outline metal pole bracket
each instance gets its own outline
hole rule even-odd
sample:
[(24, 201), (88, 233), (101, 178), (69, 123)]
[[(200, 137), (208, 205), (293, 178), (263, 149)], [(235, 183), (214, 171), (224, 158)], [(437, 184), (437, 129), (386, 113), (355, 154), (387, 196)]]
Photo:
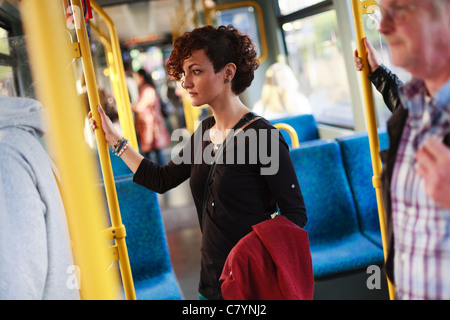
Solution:
[(111, 227), (104, 230), (104, 233), (108, 241), (109, 240), (113, 240), (122, 239), (126, 237), (126, 229), (124, 225), (122, 224), (121, 226), (117, 227)]
[(364, 0), (366, 1), (361, 1), (362, 14), (370, 14), (374, 12), (378, 7), (378, 4), (376, 0)]
[(71, 51), (73, 59), (74, 58), (79, 58), (81, 57), (81, 53), (80, 44), (79, 42), (72, 42), (74, 43), (70, 43)]

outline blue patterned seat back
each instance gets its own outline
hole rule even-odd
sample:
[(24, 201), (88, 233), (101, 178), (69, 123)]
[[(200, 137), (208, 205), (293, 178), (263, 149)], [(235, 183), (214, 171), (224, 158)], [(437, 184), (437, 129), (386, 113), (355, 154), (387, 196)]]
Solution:
[(122, 221), (126, 229), (126, 241), (136, 292), (137, 299), (181, 299), (181, 294), (171, 264), (168, 247), (159, 205), (156, 193), (143, 187), (138, 185), (132, 181), (132, 176), (125, 176), (116, 179), (116, 185)]
[[(131, 170), (129, 168), (121, 158), (113, 155), (112, 150), (111, 148), (108, 148), (109, 152), (110, 160), (113, 172), (113, 175), (116, 179), (116, 177), (129, 176), (133, 174)], [(98, 168), (99, 168), (101, 167), (99, 157), (97, 157), (98, 164)], [(99, 169), (100, 173), (100, 178), (103, 179), (102, 173), (103, 172)]]
[(334, 140), (329, 142), (291, 150), (290, 153), (299, 181), (304, 198), (307, 211), (308, 219), (305, 229), (309, 235), (311, 245), (327, 243), (344, 237), (357, 231), (356, 211), (355, 206), (342, 162), (339, 146)]
[[(373, 171), (368, 136), (367, 131), (349, 136), (341, 137), (337, 139), (341, 147), (342, 155), (350, 186), (355, 200), (359, 223), (363, 233), (381, 247), (382, 247), (377, 203), (375, 190), (372, 183)], [(388, 137), (385, 130), (380, 130), (378, 136), (379, 136), (380, 150), (388, 149), (389, 144)]]
[(308, 220), (304, 229), (308, 232), (310, 243), (314, 274), (316, 279), (322, 277), (365, 268), (369, 265), (383, 263), (383, 251), (360, 232), (356, 215), (356, 208), (342, 160), (339, 144), (335, 141), (331, 141), (290, 150), (291, 157), (297, 174), (304, 199), (307, 212)]
[(159, 205), (156, 194), (150, 190), (136, 184), (132, 181), (132, 177), (128, 177), (116, 179), (116, 188), (119, 199), (119, 203), (122, 221), (126, 228), (126, 240), (133, 273), (133, 278), (137, 281), (171, 270), (167, 242), (165, 234)]
[(114, 177), (125, 176), (131, 175), (132, 173), (131, 169), (129, 169), (129, 168), (121, 158), (113, 155), (111, 150), (113, 149), (109, 148), (110, 158), (113, 171)]
[[(299, 141), (300, 143), (304, 141), (308, 141), (312, 140), (319, 139), (319, 134), (317, 124), (315, 119), (313, 115), (309, 114), (301, 115), (290, 117), (275, 119), (270, 121), (272, 125), (278, 123), (285, 123), (293, 127), (296, 131), (298, 135)], [(291, 139), (288, 133), (284, 130), (279, 130), (282, 134), (288, 145), (292, 145)]]

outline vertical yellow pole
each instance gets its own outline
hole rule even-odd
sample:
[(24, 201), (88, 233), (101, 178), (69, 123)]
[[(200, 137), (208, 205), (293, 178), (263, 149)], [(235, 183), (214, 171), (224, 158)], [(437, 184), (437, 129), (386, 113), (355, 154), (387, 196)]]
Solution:
[[(101, 122), (97, 107), (100, 103), (97, 85), (96, 86), (95, 72), (92, 59), (89, 41), (87, 34), (85, 22), (82, 14), (74, 14), (74, 18), (78, 40), (79, 41), (85, 79), (91, 111), (96, 122), (99, 126), (96, 135), (98, 150), (103, 176), (106, 194), (113, 228), (122, 228), (122, 223), (115, 184), (107, 144), (101, 126)], [(126, 246), (125, 237), (116, 238), (116, 242), (119, 254), (119, 261), (126, 298), (132, 301), (136, 299), (127, 249)], [(73, 13), (81, 8), (81, 0), (72, 0)]]
[(27, 36), (27, 45), (38, 98), (49, 111), (49, 119), (51, 123), (51, 134), (47, 138), (51, 147), (56, 151), (56, 163), (60, 170), (62, 186), (62, 194), (65, 206), (75, 260), (80, 270), (81, 295), (83, 299), (118, 299), (119, 287), (116, 274), (111, 270), (107, 272), (110, 262), (105, 241), (102, 232), (105, 227), (105, 222), (102, 218), (105, 210), (102, 204), (99, 190), (94, 187), (96, 174), (94, 159), (83, 142), (83, 119), (81, 102), (77, 95), (73, 72), (70, 72), (71, 57), (68, 38), (65, 32), (64, 11), (60, 0), (47, 0), (44, 5), (43, 1), (29, 0), (21, 0), (20, 9), (25, 32)]
[[(357, 45), (357, 49), (363, 63), (363, 68), (361, 72), (361, 77), (364, 101), (370, 148), (372, 164), (374, 176), (373, 177), (373, 183), (376, 193), (380, 225), (385, 262), (387, 258), (387, 246), (386, 225), (384, 209), (382, 203), (380, 177), (382, 166), (379, 156), (380, 149), (379, 144), (372, 89), (371, 83), (368, 78), (369, 70), (365, 47), (364, 43), (365, 33), (363, 21), (363, 14), (367, 12), (368, 7), (377, 4), (375, 0), (364, 1), (358, 0), (352, 0), (352, 7)], [(390, 298), (394, 300), (395, 288), (388, 278), (388, 287)]]
[[(91, 22), (90, 27), (97, 35), (99, 39), (102, 43), (104, 47), (108, 70), (111, 87), (113, 91), (117, 106), (123, 106), (123, 98), (119, 86), (117, 72), (113, 53), (111, 44), (104, 34), (102, 34), (98, 28)], [(124, 119), (124, 117), (121, 118)]]
[(115, 67), (121, 98), (123, 105), (118, 104), (119, 119), (121, 123), (121, 126), (124, 131), (125, 136), (129, 139), (131, 145), (137, 150), (139, 150), (137, 140), (133, 118), (128, 90), (126, 84), (125, 75), (119, 40), (114, 24), (110, 17), (106, 13), (97, 3), (95, 0), (91, 0), (90, 3), (92, 7), (102, 18), (107, 24), (110, 35), (110, 39), (112, 48), (112, 52), (114, 56)]
[(204, 11), (205, 21), (206, 25), (212, 25), (212, 22), (210, 14), (214, 9), (209, 7), (206, 0), (202, 0), (203, 9)]

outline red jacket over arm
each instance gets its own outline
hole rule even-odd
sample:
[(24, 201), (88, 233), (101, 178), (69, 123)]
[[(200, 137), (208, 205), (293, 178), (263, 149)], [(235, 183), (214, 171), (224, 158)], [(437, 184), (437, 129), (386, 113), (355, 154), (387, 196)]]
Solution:
[(262, 222), (252, 227), (253, 231), (240, 240), (232, 250), (227, 259), (220, 279), (223, 283), (221, 287), (223, 299), (250, 300), (274, 300), (279, 299), (292, 300), (299, 299), (304, 300), (313, 298), (314, 282), (312, 263), (309, 242), (307, 232), (291, 222), (286, 217), (279, 215), (273, 219)]

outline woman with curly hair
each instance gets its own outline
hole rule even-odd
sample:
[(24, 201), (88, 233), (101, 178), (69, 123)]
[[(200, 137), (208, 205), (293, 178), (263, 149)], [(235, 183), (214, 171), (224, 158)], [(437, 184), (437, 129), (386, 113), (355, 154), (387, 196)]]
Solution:
[[(134, 173), (135, 182), (157, 192), (163, 193), (190, 178), (190, 186), (202, 231), (201, 268), (199, 293), (208, 299), (222, 299), (220, 277), (228, 254), (240, 239), (252, 231), (252, 226), (268, 219), (278, 211), (301, 228), (306, 224), (306, 212), (303, 199), (286, 143), (279, 132), (266, 119), (253, 115), (237, 96), (250, 86), (259, 65), (254, 45), (249, 37), (242, 34), (232, 26), (205, 26), (183, 34), (173, 42), (174, 47), (166, 67), (169, 75), (182, 82), (182, 86), (189, 94), (193, 106), (210, 105), (213, 115), (203, 121), (184, 148), (166, 165), (162, 167), (144, 158), (131, 148), (126, 148), (127, 142), (116, 133), (101, 108), (99, 110), (106, 139)], [(97, 128), (92, 120), (93, 129)], [(210, 164), (215, 161), (216, 167)]]

